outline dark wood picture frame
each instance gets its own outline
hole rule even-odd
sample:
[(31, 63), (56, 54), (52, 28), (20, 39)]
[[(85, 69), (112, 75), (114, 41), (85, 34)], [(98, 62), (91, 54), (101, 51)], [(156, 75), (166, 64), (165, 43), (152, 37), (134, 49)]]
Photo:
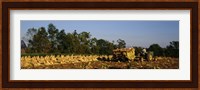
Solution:
[[(78, 88), (106, 88), (104, 87), (111, 88), (159, 88), (157, 87), (164, 88), (197, 88), (198, 86), (198, 3), (196, 2), (164, 2), (166, 3), (158, 2), (3, 2), (2, 5), (2, 60), (2, 83), (3, 88), (40, 88), (38, 87), (45, 88), (73, 88), (71, 87)], [(187, 9), (191, 10), (191, 31), (190, 29), (191, 34), (191, 38), (190, 42), (191, 48), (190, 47), (191, 55), (191, 67), (191, 71), (190, 76), (191, 74), (191, 80), (187, 81), (181, 80), (173, 80), (165, 81), (161, 80), (159, 81), (155, 80), (149, 81), (140, 80), (136, 81), (128, 81), (122, 80), (124, 81), (116, 80), (102, 80), (98, 81), (92, 80), (83, 80), (85, 81), (77, 80), (72, 81), (66, 80), (61, 80), (63, 81), (56, 80), (46, 81), (42, 80), (36, 81), (32, 80), (28, 81), (18, 80), (16, 81), (10, 80), (9, 68), (10, 68), (10, 35), (9, 24), (10, 26), (9, 12), (12, 8), (16, 10), (21, 9), (31, 10), (29, 9), (53, 9), (51, 10), (68, 9), (76, 10), (79, 9), (90, 9), (94, 10), (101, 9), (118, 9), (122, 10), (131, 9), (138, 9), (151, 10), (160, 9), (158, 10), (167, 9), (171, 9), (180, 10)]]

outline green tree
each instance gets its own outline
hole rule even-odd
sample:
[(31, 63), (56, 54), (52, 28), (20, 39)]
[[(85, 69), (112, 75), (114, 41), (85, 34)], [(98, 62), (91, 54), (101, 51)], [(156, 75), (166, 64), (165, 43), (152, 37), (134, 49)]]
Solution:
[(99, 54), (108, 55), (112, 54), (112, 50), (114, 49), (114, 44), (110, 42), (103, 39), (99, 39), (98, 41), (97, 39), (97, 45), (99, 48)]
[(29, 28), (26, 34), (27, 38), (27, 40), (32, 40), (33, 36), (37, 33), (37, 29), (35, 28)]
[(99, 54), (99, 49), (100, 49), (97, 45), (97, 40), (94, 36), (94, 38), (90, 39), (90, 49), (92, 54)]
[(50, 52), (54, 53), (57, 52), (57, 41), (56, 37), (58, 33), (58, 29), (56, 29), (56, 28), (51, 22), (48, 26), (49, 39), (51, 44), (51, 47)]
[(118, 44), (114, 44), (114, 40), (113, 43), (103, 39), (98, 39), (94, 37), (92, 38), (90, 32), (83, 32), (79, 33), (75, 30), (71, 33), (65, 33), (65, 31), (64, 29), (60, 31), (51, 23), (48, 25), (47, 32), (46, 29), (44, 27), (40, 27), (39, 29), (32, 28), (28, 29), (27, 34), (28, 46), (27, 50), (31, 53), (58, 53), (77, 54), (102, 54), (107, 55), (112, 54), (113, 49), (120, 48), (125, 48), (126, 44), (124, 40), (120, 39), (116, 40)]
[(33, 37), (36, 33), (37, 35), (37, 29), (35, 28), (29, 28), (26, 34), (26, 37), (23, 39), (28, 42), (27, 48), (26, 48), (25, 52), (30, 53), (34, 52), (31, 48), (33, 47), (31, 43), (32, 43), (33, 39)]
[(126, 44), (124, 40), (120, 39), (117, 40), (118, 46), (116, 47), (121, 48), (125, 48), (126, 46)]
[(82, 51), (79, 38), (79, 35), (75, 29), (74, 31), (71, 35), (70, 33), (70, 38), (72, 39), (71, 46), (71, 50), (73, 54), (81, 54)]
[(67, 38), (67, 36), (64, 30), (61, 30), (57, 35), (56, 39), (57, 39), (58, 44), (57, 48), (58, 48), (59, 53), (68, 53), (71, 51), (68, 50), (70, 46), (70, 40), (69, 39), (71, 38)]
[(70, 33), (68, 33), (67, 32), (65, 41), (67, 44), (67, 49), (64, 51), (70, 53), (70, 54), (75, 52), (74, 48), (75, 49), (78, 48), (74, 41), (74, 35)]
[(107, 54), (110, 55), (113, 53), (113, 49), (115, 49), (115, 47), (114, 43), (108, 42), (108, 43), (107, 47), (108, 45), (107, 50)]
[(155, 57), (156, 56), (163, 56), (163, 49), (157, 44), (153, 44), (149, 46), (151, 47), (148, 48), (148, 51), (153, 51)]
[(79, 34), (78, 35), (80, 43), (80, 48), (79, 49), (80, 51), (78, 52), (83, 53), (90, 54), (91, 52), (90, 47), (89, 43), (90, 45), (90, 40), (91, 34), (88, 32), (82, 32)]
[(45, 29), (46, 28), (43, 27), (39, 28), (37, 34), (36, 33), (33, 37), (33, 39), (30, 43), (32, 46), (32, 51), (33, 49), (35, 53), (48, 53), (50, 48), (50, 43), (48, 39), (48, 34)]
[(179, 56), (179, 42), (177, 41), (173, 41), (169, 43), (171, 44), (167, 46), (165, 52), (166, 56), (173, 57), (174, 57), (178, 58)]

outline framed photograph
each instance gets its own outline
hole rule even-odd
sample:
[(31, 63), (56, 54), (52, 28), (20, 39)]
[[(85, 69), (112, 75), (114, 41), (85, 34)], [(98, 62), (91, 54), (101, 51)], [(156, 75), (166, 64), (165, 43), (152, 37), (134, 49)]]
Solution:
[(158, 2), (3, 2), (2, 5), (2, 61), (2, 78), (3, 88), (80, 88), (150, 88), (198, 88), (198, 2), (164, 2), (166, 3)]

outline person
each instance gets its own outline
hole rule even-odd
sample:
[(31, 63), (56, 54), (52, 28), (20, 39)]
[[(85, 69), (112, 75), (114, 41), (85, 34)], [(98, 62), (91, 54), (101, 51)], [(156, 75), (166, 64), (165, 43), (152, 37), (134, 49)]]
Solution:
[(145, 48), (144, 47), (141, 53), (143, 57), (144, 55), (145, 57), (145, 55), (147, 52)]

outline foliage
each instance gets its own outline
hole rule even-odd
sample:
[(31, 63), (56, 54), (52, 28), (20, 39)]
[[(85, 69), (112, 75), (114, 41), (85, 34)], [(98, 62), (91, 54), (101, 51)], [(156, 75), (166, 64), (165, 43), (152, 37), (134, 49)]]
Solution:
[(149, 51), (153, 51), (155, 56), (163, 56), (163, 49), (157, 44), (153, 44), (149, 46), (151, 47), (148, 48)]
[(54, 52), (53, 53), (57, 52), (58, 48), (57, 50), (57, 43), (58, 45), (56, 37), (58, 33), (58, 29), (56, 29), (56, 28), (51, 22), (48, 26), (48, 37), (50, 44), (50, 48), (51, 46), (50, 51), (50, 52)]
[(158, 56), (173, 57), (178, 58), (179, 56), (179, 42), (177, 41), (173, 41), (169, 43), (171, 44), (165, 47), (167, 48), (161, 48), (158, 44), (154, 44), (150, 45), (150, 48), (149, 46), (148, 51), (153, 51), (154, 55), (154, 56)]
[(171, 44), (167, 46), (165, 50), (165, 55), (169, 57), (179, 57), (179, 42), (177, 41), (173, 41), (169, 43)]
[(120, 39), (117, 40), (118, 44), (118, 48), (125, 48), (126, 46), (126, 44), (124, 40)]
[(117, 40), (118, 44), (114, 44), (114, 42), (112, 42), (102, 39), (98, 39), (94, 37), (89, 33), (91, 32), (82, 32), (78, 33), (77, 30), (75, 30), (71, 33), (69, 32), (67, 33), (66, 34), (64, 29), (60, 30), (58, 30), (51, 22), (48, 26), (47, 30), (43, 27), (37, 28), (39, 29), (32, 28), (28, 29), (26, 38), (28, 42), (28, 46), (25, 53), (55, 53), (74, 54), (95, 54), (108, 55), (112, 54), (112, 50), (118, 48), (125, 48), (126, 43), (125, 42), (124, 40), (120, 39)]
[[(68, 32), (66, 33), (64, 29), (60, 30), (55, 27), (51, 22), (46, 29), (43, 27), (37, 28), (39, 29), (34, 28), (30, 28), (27, 30), (27, 34), (25, 38), (26, 43), (22, 40), (23, 49), (25, 49), (25, 52), (23, 53), (41, 53), (48, 54), (46, 53), (61, 54), (84, 54), (103, 55), (111, 55), (113, 50), (113, 49), (120, 48), (126, 48), (126, 44), (125, 40), (119, 39), (115, 42), (117, 42), (116, 44), (114, 43), (115, 41), (110, 42), (110, 41), (102, 39), (97, 39), (96, 37), (92, 37), (91, 33), (89, 32), (84, 32), (86, 31), (80, 32), (80, 33), (75, 30), (72, 32)], [(158, 56), (175, 57), (179, 57), (179, 42), (177, 41), (173, 41), (165, 48), (160, 47), (158, 44), (153, 44), (146, 50), (151, 51), (154, 53), (154, 56)], [(140, 47), (136, 46), (138, 47), (134, 47), (136, 56), (140, 56), (139, 54), (141, 53), (144, 48)]]

